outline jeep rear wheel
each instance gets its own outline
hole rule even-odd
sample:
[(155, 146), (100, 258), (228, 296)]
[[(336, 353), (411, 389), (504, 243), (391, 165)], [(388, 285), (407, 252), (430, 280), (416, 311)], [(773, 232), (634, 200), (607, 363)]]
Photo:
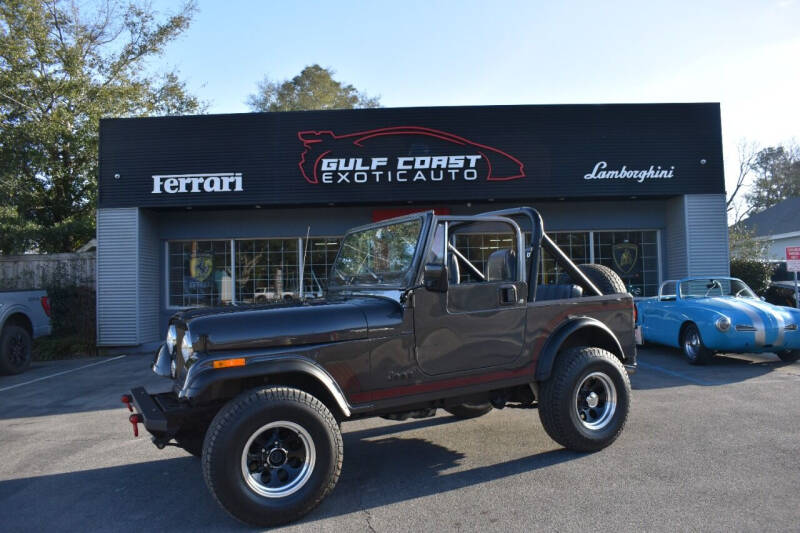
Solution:
[(603, 349), (591, 347), (577, 347), (566, 350), (558, 355), (551, 377), (540, 385), (539, 415), (544, 427), (552, 439), (570, 450), (586, 452), (597, 451), (611, 444), (622, 432), (629, 412), (631, 392), (628, 376), (621, 363), (614, 355)]
[(206, 435), (202, 459), (204, 477), (208, 488), (223, 508), (236, 518), (249, 524), (264, 527), (280, 525), (298, 519), (313, 509), (333, 488), (338, 480), (342, 467), (343, 445), (339, 425), (327, 407), (315, 397), (298, 389), (286, 387), (266, 387), (243, 393), (228, 404), (217, 414)]
[(478, 404), (472, 404), (466, 403), (464, 404), (451, 406), (444, 408), (447, 412), (458, 418), (465, 419), (476, 418), (487, 414), (492, 410), (492, 406), (490, 403)]

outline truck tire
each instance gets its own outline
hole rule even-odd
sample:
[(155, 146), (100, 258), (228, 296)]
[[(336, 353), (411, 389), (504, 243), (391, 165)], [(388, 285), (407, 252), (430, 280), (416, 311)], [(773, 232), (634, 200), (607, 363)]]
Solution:
[(0, 334), (0, 374), (19, 374), (25, 370), (30, 366), (32, 357), (32, 340), (30, 335), (26, 329), (20, 326), (13, 324), (7, 324), (3, 328)]
[(681, 348), (689, 363), (693, 365), (704, 365), (711, 361), (714, 353), (704, 345), (699, 329), (695, 324), (690, 322), (685, 325), (681, 332), (680, 340)]
[(800, 350), (788, 350), (777, 353), (778, 357), (784, 362), (790, 363), (800, 360)]
[(446, 407), (445, 411), (458, 418), (463, 419), (467, 419), (476, 418), (487, 414), (492, 410), (492, 406), (490, 403), (478, 404), (472, 404), (464, 403), (466, 404), (456, 405), (450, 407)]
[(597, 264), (582, 264), (577, 266), (597, 287), (605, 295), (611, 294), (628, 293), (627, 288), (622, 280), (611, 268)]
[(595, 347), (574, 347), (561, 352), (556, 360), (550, 379), (540, 384), (539, 414), (543, 427), (551, 438), (568, 449), (583, 452), (597, 451), (610, 445), (622, 432), (629, 412), (631, 397), (631, 390), (628, 376), (621, 363), (611, 352)]
[(341, 471), (343, 455), (343, 441), (338, 423), (327, 407), (314, 396), (296, 388), (271, 386), (244, 392), (221, 409), (212, 422), (205, 438), (202, 459), (203, 474), (209, 490), (220, 505), (238, 520), (259, 527), (270, 527), (294, 521), (311, 511), (335, 486)]

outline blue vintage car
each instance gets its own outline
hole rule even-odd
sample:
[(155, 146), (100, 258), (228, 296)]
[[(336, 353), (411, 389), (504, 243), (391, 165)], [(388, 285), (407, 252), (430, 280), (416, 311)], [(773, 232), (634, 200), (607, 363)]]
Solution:
[(657, 297), (642, 299), (637, 302), (637, 340), (681, 348), (691, 364), (704, 364), (717, 352), (761, 353), (768, 352), (776, 353), (781, 360), (791, 362), (800, 360), (800, 310), (771, 304), (763, 301), (740, 279), (727, 277), (699, 278), (665, 281), (661, 286)]

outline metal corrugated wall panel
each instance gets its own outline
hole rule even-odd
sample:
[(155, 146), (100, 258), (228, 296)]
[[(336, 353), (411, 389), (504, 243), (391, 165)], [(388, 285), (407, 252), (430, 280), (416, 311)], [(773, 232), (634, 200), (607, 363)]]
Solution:
[(689, 276), (729, 276), (729, 246), (725, 195), (720, 194), (685, 195), (686, 203), (688, 266)]
[(161, 338), (159, 315), (160, 276), (159, 271), (159, 244), (157, 220), (155, 214), (141, 209), (139, 217), (139, 295), (138, 306), (139, 328), (139, 343), (146, 343), (156, 341)]
[(667, 258), (667, 271), (664, 276), (664, 279), (676, 279), (688, 276), (687, 253), (687, 245), (685, 205), (685, 196), (680, 196), (667, 201), (666, 210), (666, 227), (664, 240)]
[(116, 346), (135, 345), (139, 344), (138, 323), (138, 263), (137, 259), (139, 208), (97, 209), (97, 346)]

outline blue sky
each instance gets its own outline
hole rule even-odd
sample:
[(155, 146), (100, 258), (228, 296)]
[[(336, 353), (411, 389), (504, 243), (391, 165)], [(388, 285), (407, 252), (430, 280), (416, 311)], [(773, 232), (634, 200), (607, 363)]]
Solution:
[[(233, 0), (199, 0), (199, 12), (189, 30), (168, 48), (153, 69), (177, 68), (193, 92), (210, 103), (210, 113), (248, 112), (245, 100), (264, 76), (280, 80), (294, 76), (311, 63), (333, 68), (337, 78), (381, 99), (383, 106), (719, 101), (722, 105), (723, 137), (729, 190), (737, 168), (737, 143), (743, 138), (766, 145), (800, 137), (800, 0), (736, 1), (600, 2), (596, 1), (550, 2), (397, 1), (389, 2), (280, 2)], [(155, 9), (167, 12), (176, 4), (171, 0), (158, 0)]]

